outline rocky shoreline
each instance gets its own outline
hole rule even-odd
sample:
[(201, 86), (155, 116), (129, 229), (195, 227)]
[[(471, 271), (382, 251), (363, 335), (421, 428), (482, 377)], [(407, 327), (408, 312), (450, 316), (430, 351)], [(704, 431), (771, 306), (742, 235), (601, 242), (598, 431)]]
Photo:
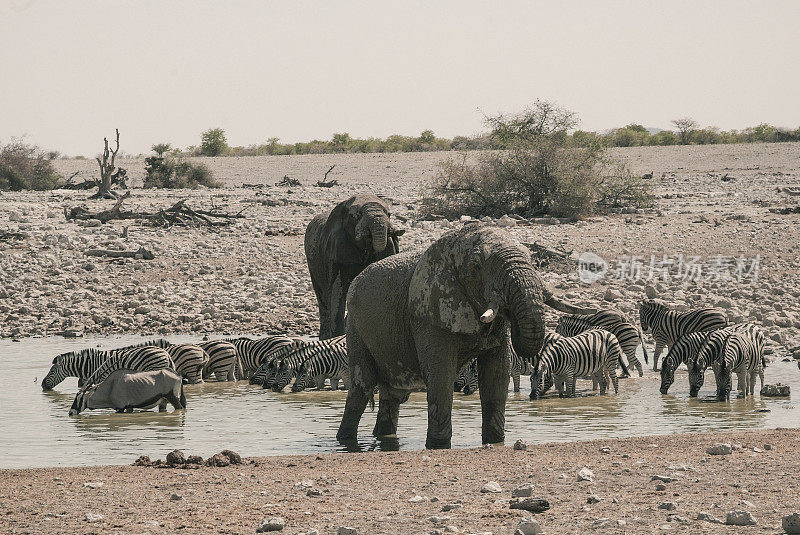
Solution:
[(526, 446), (521, 444), (478, 449), (318, 455), (242, 459), (242, 463), (197, 465), (191, 467), (125, 466), (0, 470), (0, 531), (7, 533), (164, 533), (253, 533), (258, 529), (297, 534), (461, 533), (510, 534), (518, 528), (527, 533), (616, 533), (715, 533), (780, 532), (783, 518), (797, 509), (800, 430), (777, 429), (718, 433), (699, 433)]

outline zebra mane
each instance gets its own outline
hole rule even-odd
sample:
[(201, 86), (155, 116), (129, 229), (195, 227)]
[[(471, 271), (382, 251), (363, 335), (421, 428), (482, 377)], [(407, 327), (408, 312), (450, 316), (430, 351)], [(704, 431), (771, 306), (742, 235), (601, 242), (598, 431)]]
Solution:
[(161, 338), (159, 339), (154, 339), (149, 341), (131, 345), (125, 346), (118, 349), (129, 349), (141, 347), (147, 347), (149, 346), (163, 348), (167, 346), (174, 345), (166, 339)]
[(101, 350), (96, 348), (87, 348), (85, 349), (63, 353), (56, 356), (53, 360), (53, 365), (60, 359), (64, 359), (72, 357), (92, 357), (100, 355), (107, 355), (109, 352), (105, 350)]

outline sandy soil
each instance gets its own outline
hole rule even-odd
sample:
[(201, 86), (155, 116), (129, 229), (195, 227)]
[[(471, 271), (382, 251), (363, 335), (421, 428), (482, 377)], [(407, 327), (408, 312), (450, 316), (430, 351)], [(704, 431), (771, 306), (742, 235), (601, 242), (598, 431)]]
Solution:
[[(798, 510), (800, 491), (798, 447), (800, 430), (776, 430), (665, 436), (531, 446), (525, 452), (507, 448), (279, 457), (245, 460), (245, 465), (188, 470), (127, 466), (61, 469), (0, 470), (0, 531), (8, 533), (252, 533), (264, 518), (280, 516), (286, 521), (283, 533), (307, 533), (313, 528), (324, 534), (335, 534), (340, 526), (355, 527), (358, 534), (443, 532), (453, 526), (461, 533), (511, 534), (525, 512), (508, 508), (512, 489), (530, 482), (533, 497), (547, 499), (551, 509), (534, 517), (548, 533), (779, 533), (782, 516)], [(752, 527), (726, 526), (696, 519), (702, 511), (724, 522), (728, 511), (749, 511), (758, 523)], [(709, 456), (704, 450), (721, 441), (735, 446), (731, 455)], [(594, 481), (577, 481), (577, 473), (585, 466), (593, 472)], [(480, 489), (490, 480), (499, 484), (501, 493), (483, 493)], [(654, 475), (675, 478), (658, 491)], [(463, 508), (442, 512), (443, 506), (458, 503)], [(309, 487), (320, 491), (320, 496), (307, 496)], [(659, 508), (665, 501), (674, 504), (674, 509)], [(85, 484), (100, 482), (100, 488), (89, 488)], [(591, 495), (600, 501), (588, 504)]]

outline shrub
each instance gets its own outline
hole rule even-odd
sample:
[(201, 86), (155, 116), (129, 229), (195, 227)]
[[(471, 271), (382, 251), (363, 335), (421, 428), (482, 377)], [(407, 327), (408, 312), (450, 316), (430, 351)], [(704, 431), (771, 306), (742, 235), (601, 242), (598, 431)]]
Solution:
[(159, 157), (163, 157), (164, 153), (168, 152), (172, 149), (171, 144), (167, 143), (159, 143), (152, 146), (151, 148)]
[(152, 156), (145, 159), (145, 167), (146, 175), (144, 182), (144, 188), (165, 188), (172, 189), (195, 188), (201, 185), (214, 188), (219, 187), (219, 183), (214, 180), (211, 171), (204, 164), (191, 162), (181, 157), (168, 156), (170, 157)]
[(624, 206), (643, 206), (652, 203), (649, 186), (606, 155), (603, 141), (597, 136), (582, 136), (580, 145), (567, 133), (578, 121), (573, 113), (548, 102), (537, 101), (534, 107), (516, 115), (489, 117), (485, 121), (491, 128), (494, 142), (503, 146), (505, 150), (479, 155), (472, 164), (464, 154), (460, 161), (449, 160), (442, 163), (423, 201), (423, 210), (427, 215), (454, 218), (461, 215), (497, 217), (509, 213), (518, 213), (529, 217), (546, 214), (562, 217), (582, 217), (595, 211)]
[(13, 140), (8, 144), (0, 147), (0, 190), (18, 191), (23, 190), (52, 190), (61, 177), (54, 169), (52, 161), (58, 154), (54, 152), (46, 154), (35, 146), (26, 144), (20, 140)]
[(213, 128), (202, 133), (201, 139), (200, 154), (207, 156), (217, 156), (225, 154), (229, 149), (225, 133), (223, 129), (219, 128)]

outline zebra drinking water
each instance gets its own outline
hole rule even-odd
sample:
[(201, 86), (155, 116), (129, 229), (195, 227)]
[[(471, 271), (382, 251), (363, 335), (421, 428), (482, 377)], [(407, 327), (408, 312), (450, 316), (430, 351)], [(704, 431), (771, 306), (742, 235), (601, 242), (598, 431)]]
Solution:
[(454, 392), (462, 392), (466, 395), (469, 395), (478, 390), (477, 369), (477, 359), (472, 359), (462, 367), (454, 383)]
[(123, 359), (130, 364), (129, 369), (140, 371), (167, 368), (174, 369), (174, 365), (168, 354), (164, 350), (150, 351), (153, 346), (121, 350), (114, 350), (106, 351), (92, 348), (60, 354), (53, 359), (51, 369), (42, 381), (42, 390), (51, 390), (68, 377), (78, 377), (79, 388), (86, 386), (87, 380), (101, 368), (112, 357), (116, 359)]
[(673, 384), (675, 371), (682, 363), (687, 365), (687, 369), (692, 369), (700, 349), (709, 334), (708, 332), (694, 332), (680, 337), (672, 346), (662, 361), (660, 394), (667, 394), (670, 387)]
[[(328, 351), (332, 351), (339, 346), (346, 346), (345, 336), (343, 335), (337, 337), (324, 340), (317, 340), (304, 343), (294, 350), (287, 356), (281, 359), (276, 366), (277, 371), (271, 387), (274, 392), (281, 392), (295, 376), (303, 363), (321, 352)], [(265, 380), (264, 388), (267, 388)]]
[(664, 304), (651, 298), (641, 302), (639, 306), (641, 327), (644, 332), (652, 331), (655, 344), (653, 355), (653, 370), (658, 372), (658, 358), (665, 347), (669, 348), (682, 336), (694, 332), (714, 331), (728, 326), (728, 320), (723, 310), (716, 308), (704, 308), (683, 313), (671, 310)]
[(236, 381), (236, 360), (237, 354), (235, 345), (230, 342), (223, 340), (201, 342), (197, 344), (208, 354), (208, 362), (203, 370), (203, 377), (207, 378), (213, 375), (217, 381)]
[(244, 337), (227, 339), (225, 341), (233, 343), (236, 349), (237, 355), (237, 375), (239, 379), (244, 379), (253, 374), (259, 367), (262, 363), (270, 357), (272, 353), (277, 351), (282, 348), (294, 343), (299, 339), (281, 335), (272, 335), (256, 340)]
[(696, 397), (703, 384), (705, 372), (708, 366), (712, 366), (717, 384), (717, 400), (727, 399), (731, 389), (731, 373), (737, 373), (739, 389), (743, 396), (753, 395), (756, 374), (760, 377), (763, 386), (763, 379), (765, 335), (758, 325), (746, 323), (715, 331), (709, 334), (699, 351), (693, 367), (690, 370), (690, 397)]
[(574, 336), (591, 329), (599, 328), (610, 332), (615, 335), (619, 344), (627, 358), (629, 363), (637, 369), (639, 376), (643, 377), (643, 368), (636, 355), (636, 348), (641, 344), (646, 364), (648, 359), (647, 353), (640, 330), (622, 313), (612, 310), (602, 310), (594, 314), (588, 315), (568, 315), (559, 317), (556, 332), (563, 336)]
[(341, 378), (345, 389), (349, 389), (349, 377), (346, 342), (343, 340), (331, 347), (323, 347), (307, 360), (300, 365), (295, 382), (292, 386), (292, 392), (297, 392), (314, 387), (321, 389), (324, 385), (326, 379), (330, 379), (331, 390), (338, 390), (338, 383)]
[(165, 349), (174, 363), (175, 371), (189, 383), (194, 384), (203, 383), (203, 371), (209, 361), (209, 357), (205, 350), (198, 345), (190, 344), (174, 344), (164, 339), (157, 339), (146, 342), (121, 348), (119, 349), (128, 349), (136, 347), (151, 346)]
[(622, 351), (616, 337), (610, 332), (598, 329), (584, 332), (574, 337), (563, 337), (546, 346), (538, 357), (532, 380), (531, 398), (535, 399), (543, 394), (546, 378), (549, 373), (559, 390), (559, 396), (566, 394), (568, 398), (574, 396), (576, 378), (580, 376), (595, 376), (599, 382), (601, 395), (605, 394), (609, 379), (613, 383), (614, 391), (618, 394), (618, 379), (616, 373), (617, 364), (621, 366), (624, 372), (628, 372), (622, 357)]

